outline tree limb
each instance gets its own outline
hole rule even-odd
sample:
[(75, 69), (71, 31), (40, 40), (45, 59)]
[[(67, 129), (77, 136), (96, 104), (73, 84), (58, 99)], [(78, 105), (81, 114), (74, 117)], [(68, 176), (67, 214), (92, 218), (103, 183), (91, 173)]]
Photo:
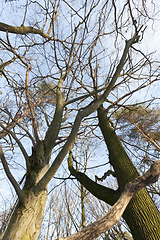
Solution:
[(2, 62), (4, 63), (0, 64), (0, 72), (2, 72), (6, 66), (7, 66), (11, 63), (14, 62), (17, 57), (13, 57), (13, 58), (7, 61), (8, 62)]
[(72, 236), (68, 237), (59, 238), (59, 240), (80, 240), (78, 239), (84, 240), (88, 239), (92, 240), (96, 238), (102, 234), (103, 233), (109, 230), (112, 226), (116, 224), (119, 220), (133, 196), (139, 191), (143, 188), (149, 185), (154, 183), (158, 180), (160, 173), (160, 160), (158, 161), (153, 163), (151, 167), (144, 175), (140, 176), (131, 182), (127, 184), (124, 191), (119, 199), (109, 211), (100, 219), (84, 228), (83, 230), (77, 233)]
[(59, 133), (60, 128), (61, 126), (63, 114), (64, 105), (63, 98), (62, 90), (63, 82), (64, 81), (61, 77), (57, 85), (56, 98), (56, 108), (53, 119), (50, 126), (49, 127), (46, 133), (46, 135), (44, 141), (46, 149), (46, 153), (48, 156), (51, 152), (55, 144), (55, 142)]
[(75, 102), (82, 99), (85, 99), (98, 93), (106, 89), (106, 86), (99, 89), (100, 90), (93, 91), (89, 93), (76, 98), (70, 100), (65, 102), (64, 105), (65, 103), (65, 107), (67, 105)]
[[(18, 124), (20, 124), (23, 120), (23, 119), (29, 115), (30, 111), (29, 107), (28, 109), (28, 103), (19, 113), (18, 111), (13, 119), (12, 117), (12, 122), (8, 123), (7, 127), (6, 125), (7, 130), (11, 130), (13, 128)], [(0, 132), (0, 139), (4, 138), (7, 134), (7, 132), (3, 130), (1, 131)], [(34, 107), (39, 105), (37, 104), (40, 104), (41, 101), (40, 99), (34, 103), (33, 104), (32, 106)], [(34, 140), (35, 139), (31, 138), (32, 142), (34, 142)], [(34, 143), (33, 144), (34, 146)]]
[(0, 156), (4, 170), (9, 180), (13, 186), (18, 196), (20, 203), (24, 203), (23, 202), (25, 198), (25, 194), (24, 193), (20, 188), (17, 182), (11, 173), (8, 166), (7, 162), (3, 153), (2, 147), (0, 145)]
[(25, 35), (29, 33), (37, 34), (45, 38), (50, 38), (48, 34), (46, 34), (41, 30), (37, 29), (33, 27), (23, 26), (23, 25), (19, 27), (13, 26), (0, 22), (0, 31), (12, 33), (18, 34)]
[(8, 134), (12, 134), (11, 135), (18, 145), (21, 150), (22, 153), (26, 161), (28, 159), (28, 155), (25, 149), (20, 141), (13, 132), (8, 129), (1, 124), (3, 123), (0, 123), (0, 125)]
[(64, 107), (65, 107), (63, 98), (62, 89), (63, 84), (65, 80), (68, 76), (71, 71), (72, 67), (74, 63), (74, 59), (71, 63), (71, 61), (73, 54), (74, 47), (77, 35), (77, 30), (75, 30), (75, 34), (71, 47), (70, 53), (68, 58), (68, 62), (66, 62), (66, 69), (64, 75), (63, 72), (59, 66), (57, 58), (55, 43), (54, 41), (55, 55), (56, 63), (61, 73), (61, 76), (57, 85), (56, 98), (56, 108), (53, 120), (52, 121), (50, 126), (47, 131), (44, 142), (45, 144), (46, 149), (46, 153), (48, 156), (51, 152), (55, 144), (55, 142), (59, 133), (60, 128), (61, 126), (63, 114)]
[(26, 90), (26, 97), (29, 108), (31, 113), (32, 119), (32, 124), (34, 135), (36, 142), (40, 141), (39, 140), (39, 138), (37, 128), (36, 120), (32, 104), (31, 104), (29, 96), (28, 82), (29, 76), (29, 72), (31, 69), (27, 63), (26, 78), (25, 88)]
[(144, 137), (154, 145), (156, 149), (160, 150), (160, 147), (158, 143), (151, 137), (150, 136), (144, 129), (142, 130), (138, 125), (133, 122), (131, 122), (138, 130)]
[(74, 169), (72, 161), (72, 152), (70, 151), (68, 159), (68, 167), (70, 172), (85, 188), (96, 197), (99, 199), (104, 201), (111, 205), (115, 204), (115, 203), (118, 199), (120, 195), (118, 191), (119, 190), (115, 190), (111, 189), (99, 184), (96, 182), (90, 179), (86, 174), (82, 173), (77, 170)]
[[(81, 122), (84, 117), (86, 117), (92, 113), (99, 108), (109, 94), (113, 87), (125, 63), (128, 52), (131, 45), (137, 42), (138, 42), (139, 36), (135, 34), (132, 38), (126, 41), (125, 47), (120, 61), (112, 78), (112, 79), (104, 92), (100, 98), (92, 102), (87, 106), (79, 110), (74, 122), (71, 132), (67, 139), (67, 140), (62, 149), (57, 156), (48, 171), (35, 187), (35, 192), (39, 193), (38, 192), (42, 189), (45, 188), (54, 175), (58, 169), (61, 163), (65, 157), (70, 148), (71, 145), (73, 144), (80, 126)], [(53, 131), (52, 134), (53, 136)]]
[(104, 173), (102, 177), (97, 177), (99, 176), (95, 175), (95, 181), (98, 182), (96, 181), (101, 181), (101, 182), (107, 178), (108, 176), (113, 175), (111, 176), (116, 177), (116, 175), (114, 171), (110, 170), (108, 170), (108, 171)]

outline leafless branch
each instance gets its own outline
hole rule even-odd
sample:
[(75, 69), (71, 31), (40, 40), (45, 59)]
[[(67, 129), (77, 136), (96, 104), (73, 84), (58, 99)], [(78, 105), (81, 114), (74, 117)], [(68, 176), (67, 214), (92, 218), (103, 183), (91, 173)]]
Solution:
[(133, 196), (143, 188), (149, 185), (154, 183), (158, 180), (160, 173), (160, 160), (158, 161), (153, 163), (151, 167), (144, 175), (140, 176), (131, 182), (126, 185), (125, 189), (121, 195), (119, 199), (103, 217), (95, 222), (90, 224), (81, 231), (69, 237), (64, 237), (58, 239), (60, 240), (79, 240), (79, 239), (83, 240), (88, 239), (93, 240), (99, 236), (103, 233), (107, 231), (119, 221), (119, 220)]
[(11, 173), (8, 166), (7, 162), (3, 153), (2, 147), (0, 145), (0, 156), (2, 163), (3, 166), (6, 174), (8, 178), (13, 186), (16, 192), (21, 203), (23, 203), (25, 196), (24, 192), (21, 190), (17, 182)]
[(9, 134), (11, 135), (18, 145), (21, 150), (21, 152), (22, 152), (25, 159), (26, 161), (28, 159), (28, 155), (26, 151), (25, 150), (25, 149), (20, 141), (13, 132), (8, 129), (9, 128), (4, 127), (2, 123), (0, 121), (0, 126)]
[(87, 106), (84, 108), (80, 109), (76, 117), (70, 134), (67, 139), (67, 140), (62, 149), (57, 156), (52, 164), (50, 168), (44, 176), (35, 187), (35, 192), (38, 192), (45, 187), (52, 178), (56, 172), (67, 153), (74, 142), (80, 125), (83, 118), (89, 115), (101, 106), (101, 105), (109, 94), (113, 87), (125, 63), (127, 54), (129, 49), (131, 45), (138, 42), (139, 37), (140, 36), (136, 35), (131, 38), (132, 39), (127, 40), (125, 46), (121, 59), (111, 80), (107, 88), (100, 98), (92, 102)]

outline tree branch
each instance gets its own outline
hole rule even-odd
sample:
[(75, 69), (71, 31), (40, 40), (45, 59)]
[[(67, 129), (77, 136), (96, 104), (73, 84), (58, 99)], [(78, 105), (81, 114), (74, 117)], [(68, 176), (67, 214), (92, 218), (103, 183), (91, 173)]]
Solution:
[(12, 132), (8, 129), (1, 124), (3, 123), (0, 123), (0, 125), (7, 133), (11, 135), (18, 145), (21, 150), (22, 153), (26, 161), (28, 159), (28, 155), (25, 149), (20, 141), (13, 132)]
[(95, 175), (95, 179), (96, 183), (98, 181), (104, 182), (102, 181), (105, 180), (108, 176), (113, 175), (111, 176), (116, 177), (116, 175), (114, 171), (110, 170), (108, 170), (108, 171), (104, 173), (102, 177), (97, 177), (99, 176)]
[[(42, 189), (45, 188), (56, 172), (66, 155), (69, 150), (71, 145), (73, 144), (79, 129), (79, 127), (83, 118), (86, 117), (92, 113), (99, 108), (109, 94), (113, 87), (125, 63), (126, 57), (128, 53), (130, 46), (135, 43), (138, 42), (139, 37), (140, 36), (136, 35), (130, 39), (126, 41), (125, 47), (120, 61), (113, 76), (111, 81), (104, 92), (100, 98), (92, 102), (86, 107), (79, 110), (74, 122), (71, 132), (67, 139), (67, 140), (62, 149), (57, 156), (48, 171), (35, 187), (35, 192), (39, 193), (38, 192)], [(53, 136), (53, 131), (52, 134)]]
[(75, 102), (82, 99), (85, 99), (98, 93), (106, 89), (106, 85), (105, 87), (103, 87), (95, 91), (93, 91), (89, 93), (76, 98), (70, 100), (65, 102), (64, 105), (65, 103), (65, 107), (67, 105)]
[(77, 233), (72, 236), (68, 237), (59, 238), (59, 240), (80, 240), (78, 239), (84, 240), (88, 239), (92, 240), (96, 238), (102, 234), (103, 233), (109, 230), (112, 226), (116, 224), (119, 220), (133, 196), (139, 191), (143, 188), (149, 185), (154, 183), (158, 180), (160, 173), (160, 160), (158, 161), (153, 163), (151, 167), (144, 175), (140, 176), (131, 182), (127, 184), (124, 191), (119, 199), (109, 211), (100, 219), (84, 228), (83, 230)]
[[(16, 122), (14, 123), (19, 126), (19, 127), (25, 131), (31, 140), (33, 144), (34, 147), (35, 143), (34, 139), (28, 130), (20, 124), (17, 120), (13, 118), (10, 112), (6, 109), (7, 110), (2, 110), (8, 114), (12, 121), (12, 122)], [(8, 124), (6, 128), (5, 126), (7, 132), (7, 129), (10, 133), (10, 129), (8, 129)], [(0, 133), (0, 140), (1, 138), (1, 131)]]
[(0, 145), (0, 156), (4, 170), (7, 176), (14, 188), (18, 196), (20, 203), (22, 204), (24, 200), (25, 196), (24, 192), (21, 190), (17, 182), (11, 173), (8, 166), (7, 162), (3, 153), (2, 147)]
[[(10, 116), (12, 118), (12, 122), (11, 122), (6, 126), (7, 130), (10, 130), (16, 126), (16, 124), (20, 124), (26, 116), (28, 116), (30, 112), (30, 109), (28, 107), (28, 103), (21, 111), (16, 113), (15, 117), (13, 118)], [(7, 134), (7, 132), (3, 130), (1, 131), (0, 132), (0, 139), (4, 138)], [(37, 104), (40, 104), (41, 101), (40, 99), (34, 103), (33, 104), (32, 106), (34, 107), (39, 105)], [(31, 136), (31, 139), (33, 143), (34, 146), (34, 143), (35, 145), (34, 140)], [(8, 112), (7, 113), (8, 115)]]
[(27, 63), (26, 78), (26, 84), (25, 82), (26, 87), (25, 85), (26, 91), (26, 97), (29, 108), (31, 113), (32, 119), (32, 124), (34, 135), (36, 142), (40, 141), (39, 140), (39, 138), (37, 128), (36, 120), (32, 104), (31, 104), (29, 95), (28, 82), (29, 76), (29, 72), (31, 69)]
[(45, 38), (50, 38), (48, 34), (46, 34), (41, 30), (37, 29), (33, 27), (23, 26), (23, 25), (19, 27), (13, 26), (0, 22), (0, 31), (12, 33), (18, 34), (25, 35), (29, 33), (37, 34)]
[(68, 57), (68, 62), (66, 62), (66, 69), (64, 74), (59, 66), (56, 52), (55, 41), (54, 43), (55, 53), (55, 57), (57, 66), (61, 72), (61, 76), (57, 85), (56, 100), (56, 108), (53, 120), (51, 123), (51, 124), (47, 131), (44, 142), (46, 147), (46, 153), (49, 155), (51, 152), (55, 144), (55, 142), (59, 133), (60, 128), (61, 126), (63, 114), (64, 107), (65, 107), (63, 98), (62, 89), (63, 84), (65, 80), (68, 76), (71, 71), (72, 67), (73, 63), (74, 65), (74, 60), (71, 62), (72, 57), (77, 34), (77, 30), (75, 30), (75, 34), (71, 47), (70, 53)]
[(75, 170), (73, 166), (72, 159), (73, 156), (71, 151), (70, 151), (68, 159), (68, 167), (70, 172), (85, 188), (96, 197), (99, 199), (104, 201), (111, 205), (115, 204), (115, 203), (118, 199), (120, 195), (119, 194), (118, 190), (115, 190), (111, 189), (99, 184), (96, 182), (90, 179), (86, 174), (82, 173), (77, 170)]
[(160, 145), (151, 137), (150, 136), (144, 129), (142, 130), (138, 125), (133, 122), (131, 122), (138, 130), (144, 137), (154, 145), (156, 149), (160, 150)]
[(61, 125), (63, 114), (64, 104), (63, 99), (62, 88), (63, 84), (63, 80), (61, 77), (60, 79), (57, 86), (56, 97), (56, 108), (53, 119), (51, 123), (51, 124), (48, 129), (45, 137), (44, 142), (46, 149), (46, 153), (48, 156), (51, 152), (53, 147), (54, 147), (55, 143), (56, 140), (59, 133), (59, 132)]
[(3, 62), (0, 66), (0, 72), (2, 72), (6, 66), (7, 66), (11, 63), (14, 62), (17, 57), (13, 57), (13, 58), (7, 61), (8, 62)]

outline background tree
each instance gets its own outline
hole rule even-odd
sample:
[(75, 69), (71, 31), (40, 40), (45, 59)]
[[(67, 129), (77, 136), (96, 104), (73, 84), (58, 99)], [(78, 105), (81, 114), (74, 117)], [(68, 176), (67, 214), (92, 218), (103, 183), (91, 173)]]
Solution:
[[(110, 126), (105, 111), (102, 107), (103, 102), (108, 114), (112, 114), (121, 106), (125, 107), (125, 102), (133, 95), (138, 92), (154, 90), (152, 86), (159, 81), (159, 64), (150, 53), (143, 52), (143, 45), (140, 50), (140, 45), (147, 31), (146, 26), (154, 23), (154, 17), (159, 13), (155, 3), (124, 1), (124, 3), (117, 1), (86, 1), (76, 4), (71, 1), (31, 1), (27, 0), (25, 4), (19, 1), (3, 4), (1, 15), (5, 22), (0, 22), (0, 29), (2, 36), (0, 40), (1, 48), (1, 62), (0, 70), (3, 77), (1, 101), (1, 128), (0, 137), (2, 141), (3, 151), (0, 147), (1, 161), (5, 172), (17, 195), (18, 199), (6, 230), (2, 239), (37, 239), (43, 218), (47, 196), (47, 186), (51, 187), (56, 181), (54, 177), (60, 167), (66, 166), (63, 160), (68, 158), (70, 172), (92, 193), (112, 205), (117, 201), (121, 194), (118, 204), (125, 198), (125, 203), (120, 214), (121, 215), (135, 192), (137, 184), (139, 189), (158, 180), (159, 170), (152, 171), (153, 167), (143, 177), (134, 181), (139, 175), (116, 135)], [(76, 144), (82, 144), (84, 138), (96, 141), (96, 146), (100, 144), (102, 137), (98, 128), (98, 124), (103, 134), (103, 139), (108, 147), (110, 164), (114, 168), (118, 185), (118, 190), (106, 188), (89, 179), (80, 169), (74, 169), (72, 163)], [(145, 189), (134, 197), (123, 216), (128, 224), (135, 239), (159, 239), (159, 212)], [(88, 234), (92, 234), (92, 227), (83, 229), (84, 239)], [(148, 93), (148, 102), (152, 103), (159, 98)], [(95, 238), (108, 229), (102, 226), (100, 232), (96, 232)], [(101, 195), (101, 189), (105, 189), (109, 200)], [(15, 171), (11, 172), (10, 167), (20, 170), (19, 177)], [(12, 18), (5, 19), (6, 10)], [(93, 151), (99, 157), (98, 147)], [(135, 98), (131, 101), (145, 101)], [(94, 189), (100, 193), (98, 195), (94, 193)], [(149, 219), (155, 223), (153, 227)], [(142, 129), (138, 129), (143, 133), (147, 135)], [(145, 213), (145, 217), (138, 212)], [(133, 227), (130, 220), (134, 221)], [(84, 176), (80, 180), (78, 176)], [(127, 185), (132, 180), (132, 184)], [(67, 155), (70, 150), (69, 158)], [(136, 221), (138, 216), (139, 222)]]

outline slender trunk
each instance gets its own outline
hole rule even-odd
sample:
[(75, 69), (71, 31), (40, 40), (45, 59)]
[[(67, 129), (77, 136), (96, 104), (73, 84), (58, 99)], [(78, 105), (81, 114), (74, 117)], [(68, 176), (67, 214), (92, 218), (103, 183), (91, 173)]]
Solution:
[[(160, 214), (154, 203), (148, 193), (146, 189), (143, 189), (135, 195), (127, 207), (123, 215), (124, 218), (128, 225), (135, 240), (160, 240)], [(98, 111), (99, 126), (101, 130), (103, 135), (109, 152), (109, 156), (110, 162), (114, 169), (117, 179), (120, 193), (123, 191), (126, 184), (134, 179), (138, 176), (138, 173), (132, 162), (129, 158), (113, 129), (110, 127), (109, 122), (104, 109), (101, 106)]]
[(86, 225), (85, 216), (85, 203), (84, 202), (85, 194), (83, 185), (81, 183), (81, 202), (82, 216), (82, 227), (83, 229)]

